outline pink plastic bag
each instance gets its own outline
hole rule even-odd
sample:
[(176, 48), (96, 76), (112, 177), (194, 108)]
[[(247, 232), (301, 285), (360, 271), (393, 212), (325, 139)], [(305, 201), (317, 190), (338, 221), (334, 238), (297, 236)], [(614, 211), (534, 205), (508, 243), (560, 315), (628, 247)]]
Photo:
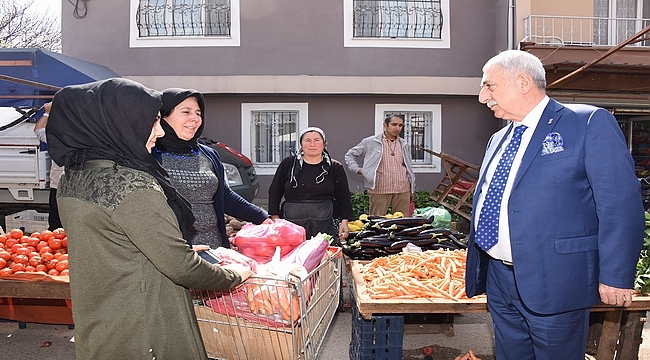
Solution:
[(281, 249), (281, 256), (284, 256), (306, 240), (306, 232), (304, 228), (300, 226), (285, 220), (279, 219), (270, 224), (259, 224), (261, 225), (248, 224), (244, 225), (235, 237), (235, 244), (239, 252), (253, 259), (262, 264), (270, 262), (278, 245)]

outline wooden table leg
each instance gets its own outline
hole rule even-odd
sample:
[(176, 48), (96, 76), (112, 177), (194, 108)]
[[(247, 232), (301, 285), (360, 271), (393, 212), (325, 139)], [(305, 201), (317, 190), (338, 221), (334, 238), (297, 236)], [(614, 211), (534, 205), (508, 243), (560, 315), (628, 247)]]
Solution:
[(596, 359), (599, 360), (613, 360), (615, 354), (620, 332), (622, 313), (623, 315), (623, 309), (616, 309), (618, 310), (606, 312), (602, 328)]
[(630, 311), (623, 314), (620, 339), (619, 344), (620, 344), (616, 359), (625, 360), (638, 360), (639, 347), (641, 343), (644, 322), (640, 320), (646, 316), (646, 311)]

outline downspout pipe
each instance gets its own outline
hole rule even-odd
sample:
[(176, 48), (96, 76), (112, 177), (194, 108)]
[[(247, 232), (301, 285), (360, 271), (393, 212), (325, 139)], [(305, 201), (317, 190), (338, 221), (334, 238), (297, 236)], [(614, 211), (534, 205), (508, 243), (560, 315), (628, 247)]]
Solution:
[(508, 0), (507, 21), (507, 42), (508, 50), (512, 50), (515, 49), (515, 20), (514, 22), (515, 14), (515, 0)]

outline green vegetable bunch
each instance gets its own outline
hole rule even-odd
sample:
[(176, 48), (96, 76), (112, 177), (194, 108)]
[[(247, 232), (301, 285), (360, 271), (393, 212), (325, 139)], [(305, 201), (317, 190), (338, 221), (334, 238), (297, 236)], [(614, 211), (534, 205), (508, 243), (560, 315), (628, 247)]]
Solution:
[(644, 244), (636, 267), (637, 269), (635, 283), (635, 290), (639, 291), (641, 295), (647, 295), (650, 291), (650, 214), (646, 210), (645, 215), (645, 231)]

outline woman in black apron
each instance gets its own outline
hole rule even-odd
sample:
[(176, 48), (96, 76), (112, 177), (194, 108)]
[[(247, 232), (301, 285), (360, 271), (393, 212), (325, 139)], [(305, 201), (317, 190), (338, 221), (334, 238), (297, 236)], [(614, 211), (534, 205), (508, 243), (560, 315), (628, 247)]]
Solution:
[[(338, 239), (346, 239), (349, 233), (348, 221), (354, 217), (350, 199), (350, 195), (346, 173), (341, 163), (332, 159), (326, 149), (325, 133), (318, 127), (309, 127), (301, 133), (300, 140), (296, 155), (285, 158), (278, 167), (269, 189), (269, 213), (273, 219), (282, 218), (305, 227), (307, 240), (321, 232), (329, 234)], [(341, 221), (337, 230), (333, 220), (340, 217)], [(285, 201), (280, 207), (283, 196)]]

